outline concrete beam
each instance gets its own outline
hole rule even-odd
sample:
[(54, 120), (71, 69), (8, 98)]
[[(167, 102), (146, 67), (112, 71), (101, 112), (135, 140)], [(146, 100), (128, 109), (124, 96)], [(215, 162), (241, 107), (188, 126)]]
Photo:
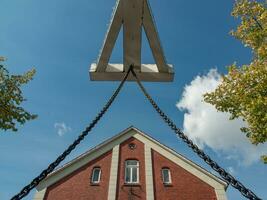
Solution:
[[(131, 65), (133, 65), (136, 72), (142, 81), (148, 81), (159, 82), (172, 81), (174, 73), (171, 65), (166, 64), (166, 62), (157, 31), (151, 10), (149, 5), (148, 0), (118, 0), (112, 18), (97, 64), (91, 64), (90, 75), (91, 80), (98, 81), (113, 81), (120, 80)], [(110, 57), (121, 27), (123, 27), (123, 64), (109, 64)], [(149, 65), (141, 64), (142, 28), (143, 26), (156, 64), (157, 65)], [(134, 80), (131, 76), (127, 80)]]
[[(142, 64), (140, 68), (140, 71), (134, 70), (141, 81), (154, 82), (172, 82), (173, 80), (174, 74), (173, 70), (172, 65), (167, 65), (168, 69), (168, 73), (160, 73), (158, 70), (157, 66), (154, 64)], [(105, 72), (96, 72), (97, 65), (94, 62), (91, 66), (89, 73), (90, 75), (90, 80), (93, 81), (118, 81), (122, 80), (126, 73), (124, 70), (123, 64), (111, 64), (109, 63), (107, 67)], [(135, 79), (132, 75), (131, 73), (130, 73), (127, 79), (127, 81), (135, 81)]]

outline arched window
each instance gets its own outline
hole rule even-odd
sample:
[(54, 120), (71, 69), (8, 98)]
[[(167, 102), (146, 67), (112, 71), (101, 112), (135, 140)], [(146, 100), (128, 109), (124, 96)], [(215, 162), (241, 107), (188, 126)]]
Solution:
[(91, 179), (91, 183), (96, 184), (100, 182), (101, 170), (101, 168), (100, 167), (96, 167), (94, 168), (93, 169)]
[(170, 169), (168, 168), (162, 168), (162, 180), (164, 184), (171, 184), (171, 176)]
[(139, 183), (139, 161), (135, 160), (126, 160), (125, 163), (125, 183), (130, 184), (134, 184)]

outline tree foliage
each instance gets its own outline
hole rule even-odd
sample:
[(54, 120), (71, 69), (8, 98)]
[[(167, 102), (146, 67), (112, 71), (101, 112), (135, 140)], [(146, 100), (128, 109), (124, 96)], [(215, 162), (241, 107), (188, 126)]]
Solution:
[[(247, 127), (241, 128), (241, 131), (245, 133), (251, 142), (256, 145), (267, 141), (267, 16), (266, 3), (262, 3), (254, 1), (242, 0), (238, 0), (235, 5), (232, 14), (235, 17), (240, 19), (240, 23), (236, 30), (231, 31), (231, 35), (232, 35), (243, 43), (247, 47), (251, 48), (253, 54), (251, 63), (241, 66), (239, 66), (235, 63), (228, 67), (228, 74), (222, 77), (222, 83), (212, 92), (204, 95), (204, 100), (209, 103), (215, 106), (218, 111), (229, 112), (231, 115), (230, 119), (241, 118), (246, 121)], [(262, 156), (263, 161), (267, 164), (267, 156)]]
[(4, 58), (0, 56), (0, 129), (7, 130), (17, 131), (16, 123), (24, 124), (26, 121), (31, 120), (36, 118), (37, 116), (26, 111), (19, 105), (27, 99), (24, 99), (21, 89), (22, 85), (28, 83), (33, 77), (35, 73), (35, 68), (29, 71), (22, 75), (10, 75), (7, 69), (3, 66)]

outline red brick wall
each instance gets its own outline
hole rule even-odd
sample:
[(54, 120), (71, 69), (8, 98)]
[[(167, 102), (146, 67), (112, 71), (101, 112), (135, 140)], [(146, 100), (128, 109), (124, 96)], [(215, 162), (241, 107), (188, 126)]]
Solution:
[[(155, 200), (195, 200), (216, 200), (216, 195), (214, 189), (209, 185), (171, 161), (161, 155), (157, 151), (152, 150), (153, 173), (154, 181), (154, 190)], [(164, 186), (162, 179), (162, 175), (161, 168), (167, 167), (170, 169), (171, 175), (172, 184), (169, 186)]]
[[(56, 183), (48, 187), (45, 197), (45, 200), (96, 200), (100, 199), (103, 200), (107, 199), (108, 193), (108, 188), (110, 173), (111, 162), (112, 154), (112, 150), (103, 155), (87, 164)], [(92, 169), (97, 166), (101, 168), (101, 177), (99, 185), (91, 185), (91, 179)]]
[[(128, 140), (124, 142), (120, 145), (119, 164), (118, 176), (117, 191), (117, 200), (125, 200), (130, 199), (129, 196), (132, 195), (132, 199), (136, 200), (140, 199), (144, 200), (146, 199), (145, 172), (145, 165), (144, 148), (144, 144), (141, 142), (134, 138), (129, 138)], [(133, 187), (125, 185), (125, 161), (129, 159), (139, 160), (139, 184)], [(136, 146), (136, 148), (132, 150), (128, 147), (130, 143), (134, 143)]]

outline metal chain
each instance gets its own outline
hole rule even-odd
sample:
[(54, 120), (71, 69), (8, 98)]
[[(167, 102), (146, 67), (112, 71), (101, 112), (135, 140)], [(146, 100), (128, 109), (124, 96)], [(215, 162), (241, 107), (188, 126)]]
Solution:
[(229, 184), (230, 184), (235, 188), (240, 191), (242, 195), (249, 199), (254, 200), (262, 200), (254, 194), (251, 190), (247, 188), (240, 182), (227, 172), (220, 166), (207, 155), (205, 154), (203, 150), (199, 149), (200, 148), (182, 132), (167, 115), (163, 112), (152, 98), (148, 93), (144, 87), (136, 74), (133, 69), (132, 67), (131, 69), (132, 73), (136, 80), (136, 81), (143, 93), (154, 108), (161, 117), (167, 124), (176, 134), (179, 137), (200, 157), (202, 159), (214, 170), (219, 173), (222, 178)]
[(129, 69), (123, 78), (123, 79), (116, 90), (102, 109), (97, 115), (93, 121), (90, 124), (78, 137), (61, 155), (44, 170), (35, 178), (31, 181), (31, 183), (26, 186), (17, 194), (13, 197), (12, 196), (11, 200), (19, 200), (26, 196), (31, 190), (37, 186), (40, 182), (46, 178), (49, 173), (50, 173), (64, 160), (89, 133), (106, 112), (108, 109), (112, 104), (117, 96), (121, 90), (128, 76), (131, 69), (130, 67)]

